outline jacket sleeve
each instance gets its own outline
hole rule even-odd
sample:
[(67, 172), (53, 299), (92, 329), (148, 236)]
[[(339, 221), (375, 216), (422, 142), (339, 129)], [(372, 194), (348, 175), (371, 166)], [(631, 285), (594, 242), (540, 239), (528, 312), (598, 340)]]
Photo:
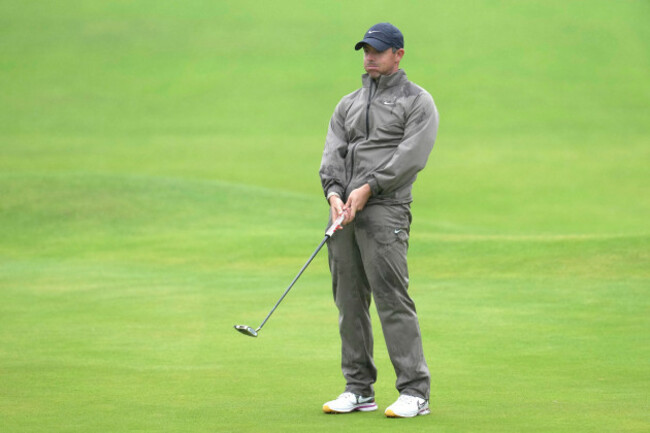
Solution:
[(346, 98), (343, 98), (336, 107), (330, 121), (319, 173), (322, 186), (325, 196), (331, 193), (335, 193), (344, 198), (346, 174), (345, 161), (348, 149), (348, 144), (345, 131), (345, 102)]
[(407, 184), (414, 182), (418, 172), (425, 167), (428, 157), (433, 147), (437, 133), (439, 118), (438, 112), (432, 97), (426, 92), (422, 92), (416, 97), (411, 110), (407, 116), (403, 139), (397, 147), (391, 159), (383, 166), (370, 175), (368, 182), (370, 186), (373, 196), (390, 194)]

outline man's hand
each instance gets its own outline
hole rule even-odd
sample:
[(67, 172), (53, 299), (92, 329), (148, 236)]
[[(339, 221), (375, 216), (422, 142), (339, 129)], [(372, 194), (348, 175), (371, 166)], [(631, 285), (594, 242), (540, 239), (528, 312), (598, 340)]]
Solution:
[[(333, 223), (338, 217), (342, 214), (346, 212), (344, 208), (345, 206), (341, 198), (337, 195), (333, 195), (329, 198), (331, 217)], [(344, 219), (343, 224), (346, 224), (345, 220), (347, 219), (347, 215)]]
[(348, 212), (348, 214), (345, 218), (343, 224), (347, 224), (353, 221), (355, 217), (357, 212), (361, 211), (365, 206), (368, 200), (372, 194), (369, 184), (366, 183), (362, 186), (352, 191), (349, 196), (348, 199), (343, 208), (344, 212)]

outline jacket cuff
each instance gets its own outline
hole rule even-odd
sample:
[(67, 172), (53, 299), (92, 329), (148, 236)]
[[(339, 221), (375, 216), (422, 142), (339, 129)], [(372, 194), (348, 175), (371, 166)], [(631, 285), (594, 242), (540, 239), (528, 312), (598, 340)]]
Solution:
[(371, 177), (367, 182), (370, 187), (371, 191), (373, 196), (376, 196), (380, 194), (380, 188), (375, 178), (373, 177)]

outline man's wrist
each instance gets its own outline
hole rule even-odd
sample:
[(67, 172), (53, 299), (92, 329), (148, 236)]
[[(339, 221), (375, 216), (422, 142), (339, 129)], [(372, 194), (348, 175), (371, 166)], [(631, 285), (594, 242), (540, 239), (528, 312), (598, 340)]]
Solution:
[(338, 192), (332, 191), (333, 192), (329, 192), (326, 197), (326, 198), (329, 203), (329, 199), (333, 196), (339, 197), (340, 199), (340, 194)]

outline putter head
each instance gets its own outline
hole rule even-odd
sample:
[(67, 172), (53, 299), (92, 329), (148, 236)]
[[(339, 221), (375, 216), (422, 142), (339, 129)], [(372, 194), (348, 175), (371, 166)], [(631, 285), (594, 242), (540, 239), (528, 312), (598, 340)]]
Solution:
[(235, 325), (234, 327), (235, 329), (243, 334), (253, 337), (257, 337), (258, 335), (257, 331), (250, 327), (245, 325)]

